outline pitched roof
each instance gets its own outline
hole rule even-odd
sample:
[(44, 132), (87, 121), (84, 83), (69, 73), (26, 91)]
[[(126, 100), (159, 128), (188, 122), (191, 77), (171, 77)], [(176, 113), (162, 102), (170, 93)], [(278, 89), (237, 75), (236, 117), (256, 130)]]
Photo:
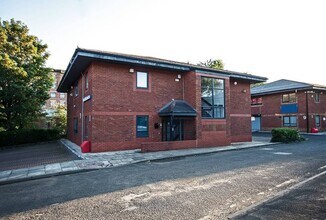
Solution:
[(160, 109), (158, 113), (160, 117), (165, 116), (171, 116), (190, 117), (196, 117), (197, 113), (197, 111), (187, 102), (183, 100), (172, 100)]
[(277, 93), (289, 91), (300, 90), (308, 90), (312, 89), (319, 90), (326, 90), (326, 86), (319, 85), (315, 84), (311, 84), (300, 82), (290, 80), (282, 79), (276, 81), (258, 86), (251, 89), (251, 95), (261, 95)]
[(226, 70), (220, 70), (187, 63), (180, 62), (146, 56), (142, 56), (126, 54), (111, 52), (96, 50), (85, 49), (81, 48), (77, 48), (74, 53), (68, 65), (64, 75), (59, 85), (58, 90), (60, 92), (66, 92), (69, 88), (78, 78), (81, 72), (83, 72), (91, 62), (96, 61), (130, 64), (134, 66), (144, 66), (164, 69), (168, 69), (176, 71), (184, 71), (184, 72), (193, 70), (198, 71), (203, 71), (212, 74), (221, 74), (232, 78), (248, 80), (254, 83), (261, 82), (265, 82), (268, 78), (253, 75), (249, 74)]

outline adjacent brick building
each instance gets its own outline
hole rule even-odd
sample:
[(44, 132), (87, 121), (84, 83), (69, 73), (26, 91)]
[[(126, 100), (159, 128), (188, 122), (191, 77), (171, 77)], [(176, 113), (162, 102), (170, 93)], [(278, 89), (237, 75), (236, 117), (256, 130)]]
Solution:
[(64, 71), (59, 69), (53, 69), (50, 74), (54, 79), (54, 81), (52, 87), (50, 88), (49, 95), (50, 97), (46, 102), (42, 109), (48, 115), (46, 116), (51, 116), (55, 110), (58, 105), (66, 106), (67, 102), (67, 97), (65, 93), (61, 93), (57, 92), (57, 88), (63, 76)]
[(58, 87), (58, 91), (68, 93), (67, 115), (68, 119), (68, 138), (79, 145), (86, 140), (90, 141), (92, 152), (134, 149), (140, 148), (144, 151), (148, 151), (228, 145), (232, 142), (241, 141), (251, 141), (250, 83), (265, 82), (266, 78), (237, 72), (213, 69), (194, 65), (155, 58), (99, 51), (77, 48)]
[(252, 130), (255, 131), (259, 130), (266, 131), (279, 127), (285, 127), (296, 128), (301, 131), (310, 132), (312, 128), (318, 128), (319, 131), (326, 131), (326, 86), (311, 84), (281, 79), (283, 80), (280, 80), (255, 87), (251, 90), (252, 102), (251, 108), (252, 118)]

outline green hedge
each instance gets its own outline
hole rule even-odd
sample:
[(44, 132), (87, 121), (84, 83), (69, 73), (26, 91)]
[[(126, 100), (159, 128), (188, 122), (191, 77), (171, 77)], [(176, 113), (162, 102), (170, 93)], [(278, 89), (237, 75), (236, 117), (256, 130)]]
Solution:
[(299, 131), (295, 129), (285, 128), (276, 128), (272, 130), (272, 137), (271, 142), (279, 142), (288, 143), (297, 141), (301, 141), (305, 140), (301, 135), (300, 137)]
[(40, 142), (47, 141), (56, 140), (60, 138), (60, 131), (56, 129), (20, 129), (22, 130), (4, 131), (0, 132), (0, 147), (15, 145), (23, 144)]

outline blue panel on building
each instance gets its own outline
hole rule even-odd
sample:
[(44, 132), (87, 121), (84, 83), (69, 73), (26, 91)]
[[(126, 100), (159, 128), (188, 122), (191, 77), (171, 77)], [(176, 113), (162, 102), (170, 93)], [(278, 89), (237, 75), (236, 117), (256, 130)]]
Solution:
[(281, 105), (281, 114), (293, 113), (297, 113), (298, 111), (298, 106), (295, 102), (295, 104), (291, 104)]

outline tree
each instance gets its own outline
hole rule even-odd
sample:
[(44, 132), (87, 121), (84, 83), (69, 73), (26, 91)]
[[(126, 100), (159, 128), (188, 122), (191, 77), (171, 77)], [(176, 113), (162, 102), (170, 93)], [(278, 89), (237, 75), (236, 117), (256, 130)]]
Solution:
[(200, 62), (198, 65), (211, 68), (218, 69), (224, 69), (224, 64), (222, 60), (220, 59), (214, 60), (210, 59), (204, 62)]
[(60, 131), (60, 135), (66, 135), (67, 123), (67, 110), (65, 106), (64, 105), (61, 105), (57, 106), (55, 111), (53, 115), (50, 119), (53, 128), (58, 130)]
[(252, 84), (250, 85), (252, 89), (253, 88), (267, 84), (265, 82), (261, 82), (259, 83)]
[(0, 21), (0, 126), (6, 130), (13, 130), (19, 128), (23, 128), (36, 118), (37, 114), (41, 112), (41, 107), (48, 98), (48, 92), (52, 84), (52, 80), (49, 73), (50, 69), (45, 67), (45, 63), (49, 56), (47, 49), (47, 45), (42, 43), (37, 37), (29, 34), (29, 30), (27, 26), (21, 22), (13, 19), (9, 21)]

